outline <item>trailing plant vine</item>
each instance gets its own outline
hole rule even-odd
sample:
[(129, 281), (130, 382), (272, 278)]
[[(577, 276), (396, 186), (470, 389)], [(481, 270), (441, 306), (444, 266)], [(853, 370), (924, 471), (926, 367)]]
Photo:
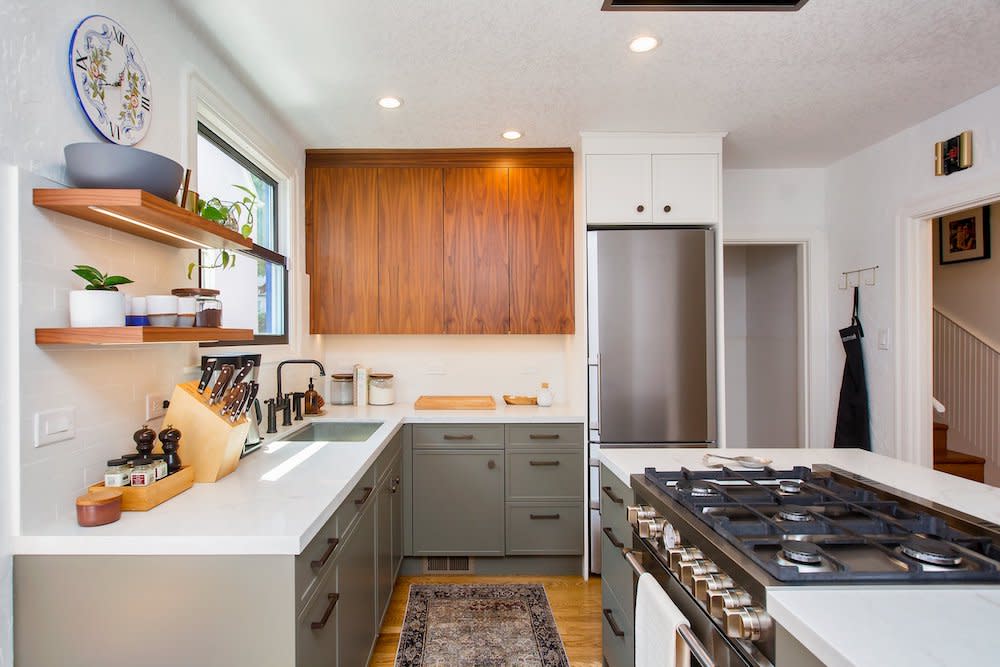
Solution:
[[(242, 199), (231, 201), (225, 201), (215, 197), (205, 200), (199, 199), (197, 206), (197, 212), (201, 217), (210, 220), (239, 233), (245, 238), (249, 238), (252, 233), (255, 222), (255, 211), (259, 205), (257, 193), (241, 185), (235, 184), (232, 186), (247, 194)], [(235, 254), (223, 249), (219, 251), (213, 263), (209, 264), (202, 264), (198, 262), (191, 262), (188, 266), (187, 277), (191, 280), (194, 269), (226, 269), (235, 266), (236, 258)]]

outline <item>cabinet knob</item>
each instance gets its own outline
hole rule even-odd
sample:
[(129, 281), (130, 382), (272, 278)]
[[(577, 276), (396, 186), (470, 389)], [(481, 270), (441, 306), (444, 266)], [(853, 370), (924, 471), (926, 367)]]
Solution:
[(645, 208), (644, 205), (641, 204), (636, 207), (637, 212), (641, 213), (644, 212)]
[(669, 205), (665, 205), (663, 208), (664, 213), (669, 213), (672, 209), (672, 207), (668, 204)]
[(495, 469), (496, 465), (495, 461), (493, 460), (489, 460), (487, 465), (489, 470)]

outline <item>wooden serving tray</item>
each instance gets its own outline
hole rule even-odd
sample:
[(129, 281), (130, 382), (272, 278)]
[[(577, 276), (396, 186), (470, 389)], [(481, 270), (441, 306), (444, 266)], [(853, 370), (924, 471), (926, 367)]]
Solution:
[(415, 409), (420, 410), (496, 410), (496, 405), (494, 398), (490, 395), (478, 396), (473, 395), (467, 396), (433, 396), (421, 395), (415, 403)]
[[(134, 487), (130, 486), (118, 487), (123, 491), (122, 502), (122, 511), (147, 511), (192, 487), (194, 483), (194, 468), (190, 466), (182, 466), (180, 470), (148, 486), (142, 487)], [(89, 492), (105, 488), (104, 482), (100, 482), (89, 487)]]
[(518, 406), (537, 406), (537, 396), (507, 395), (503, 395), (503, 399), (507, 405)]

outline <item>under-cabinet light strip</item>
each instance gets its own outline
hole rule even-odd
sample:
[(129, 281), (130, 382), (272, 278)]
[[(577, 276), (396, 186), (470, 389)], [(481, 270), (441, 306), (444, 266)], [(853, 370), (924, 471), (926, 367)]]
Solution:
[(149, 230), (154, 231), (167, 236), (178, 239), (205, 249), (212, 249), (212, 246), (199, 242), (184, 236), (144, 223), (134, 219), (97, 206), (89, 206), (88, 208), (94, 211), (116, 219), (124, 221)]

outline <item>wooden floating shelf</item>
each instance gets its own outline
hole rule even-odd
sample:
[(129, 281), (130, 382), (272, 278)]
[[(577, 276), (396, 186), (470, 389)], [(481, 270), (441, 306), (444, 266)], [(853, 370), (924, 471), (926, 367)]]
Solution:
[(40, 188), (33, 191), (34, 205), (179, 248), (243, 250), (253, 249), (253, 242), (238, 233), (147, 192), (135, 189), (96, 189)]
[(226, 341), (244, 342), (253, 340), (254, 332), (250, 329), (215, 328), (211, 327), (156, 327), (125, 326), (115, 327), (40, 328), (35, 330), (35, 341), (37, 345), (122, 345), (160, 343), (214, 342)]

